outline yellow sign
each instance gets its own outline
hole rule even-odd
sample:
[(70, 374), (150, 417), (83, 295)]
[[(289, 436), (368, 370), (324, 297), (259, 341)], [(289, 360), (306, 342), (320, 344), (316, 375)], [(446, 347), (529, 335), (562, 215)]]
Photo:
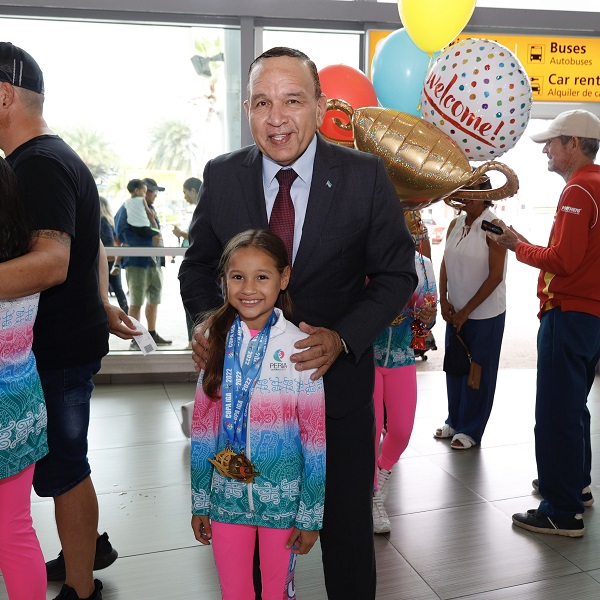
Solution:
[[(600, 102), (600, 38), (582, 38), (520, 35), (502, 35), (475, 33), (469, 33), (458, 36), (454, 42), (469, 38), (482, 38), (498, 42), (513, 52), (522, 64), (530, 79), (532, 88), (532, 97), (534, 101)], [(369, 70), (377, 43), (391, 33), (391, 31), (369, 31)]]

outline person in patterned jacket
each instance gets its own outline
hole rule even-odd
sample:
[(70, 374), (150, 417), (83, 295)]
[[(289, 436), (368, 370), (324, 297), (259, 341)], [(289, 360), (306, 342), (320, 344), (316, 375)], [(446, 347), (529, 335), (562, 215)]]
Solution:
[[(437, 294), (435, 277), (431, 260), (423, 254), (415, 251), (415, 267), (419, 281), (416, 289), (404, 310), (378, 337), (374, 343), (375, 371), (374, 401), (376, 428), (375, 443), (375, 469), (373, 503), (373, 532), (378, 534), (391, 532), (391, 524), (384, 505), (392, 469), (408, 445), (413, 428), (417, 401), (417, 387), (415, 355), (413, 340), (417, 336), (423, 344), (435, 321)], [(381, 436), (385, 429), (385, 437), (381, 443)]]
[[(46, 406), (34, 355), (32, 349), (34, 324), (38, 309), (39, 293), (25, 293), (29, 281), (25, 281), (19, 295), (0, 296), (0, 555), (0, 569), (10, 598), (43, 598), (46, 591), (46, 571), (42, 552), (31, 519), (31, 493), (35, 463), (48, 453)], [(0, 263), (4, 264), (27, 254), (36, 244), (23, 200), (18, 194), (16, 177), (4, 159), (0, 158), (0, 212), (3, 222), (0, 234)]]
[(191, 438), (192, 526), (196, 539), (203, 544), (212, 543), (224, 600), (254, 597), (252, 574), (253, 555), (258, 531), (264, 600), (295, 598), (293, 577), (296, 555), (307, 553), (316, 541), (323, 519), (325, 487), (325, 400), (322, 378), (311, 381), (312, 370), (297, 371), (288, 357), (295, 352), (294, 343), (306, 335), (284, 317), (291, 314), (291, 301), (286, 291), (291, 272), (284, 243), (267, 230), (249, 230), (234, 237), (225, 248), (221, 262), (225, 304), (208, 316), (210, 353), (206, 368), (200, 375), (195, 401)]

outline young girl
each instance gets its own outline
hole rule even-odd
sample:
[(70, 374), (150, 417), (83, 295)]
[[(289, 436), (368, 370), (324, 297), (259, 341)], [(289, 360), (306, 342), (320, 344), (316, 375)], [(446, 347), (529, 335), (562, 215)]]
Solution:
[[(31, 491), (35, 463), (48, 453), (46, 433), (47, 416), (43, 394), (34, 356), (32, 352), (33, 327), (38, 307), (39, 293), (19, 298), (0, 299), (0, 438), (0, 567), (10, 600), (32, 600), (46, 597), (46, 570), (42, 553), (31, 519)], [(26, 211), (17, 193), (16, 178), (5, 161), (0, 158), (0, 213), (2, 220), (0, 231), (0, 264), (29, 252), (32, 238)]]
[(203, 544), (212, 543), (224, 600), (253, 600), (255, 596), (252, 579), (253, 553), (258, 530), (263, 600), (295, 599), (293, 576), (296, 554), (306, 554), (313, 545), (322, 526), (325, 485), (325, 406), (322, 380), (310, 381), (311, 371), (297, 371), (289, 360), (296, 341), (307, 336), (285, 318), (291, 311), (291, 302), (286, 291), (291, 273), (284, 244), (276, 235), (264, 230), (249, 230), (234, 237), (225, 248), (220, 265), (223, 278), (224, 305), (208, 316), (209, 358), (197, 386), (191, 434), (192, 526), (196, 539)]
[[(375, 452), (376, 460), (373, 506), (373, 533), (388, 533), (391, 529), (390, 521), (384, 507), (386, 488), (392, 469), (408, 445), (414, 422), (417, 398), (415, 354), (412, 345), (415, 336), (420, 337), (423, 344), (435, 318), (436, 286), (431, 260), (418, 252), (415, 255), (415, 266), (420, 281), (411, 299), (402, 313), (376, 340), (374, 344), (376, 369), (375, 376), (374, 399), (376, 430)], [(384, 405), (387, 415), (386, 427), (387, 431), (379, 453), (380, 437), (384, 422)]]

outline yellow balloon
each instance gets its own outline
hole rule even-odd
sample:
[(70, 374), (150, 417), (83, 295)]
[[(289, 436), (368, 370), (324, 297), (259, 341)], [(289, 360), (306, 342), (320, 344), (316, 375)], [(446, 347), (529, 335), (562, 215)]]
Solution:
[(460, 34), (472, 16), (477, 0), (398, 0), (398, 7), (401, 20), (409, 36), (418, 48), (426, 52), (431, 53), (442, 49)]

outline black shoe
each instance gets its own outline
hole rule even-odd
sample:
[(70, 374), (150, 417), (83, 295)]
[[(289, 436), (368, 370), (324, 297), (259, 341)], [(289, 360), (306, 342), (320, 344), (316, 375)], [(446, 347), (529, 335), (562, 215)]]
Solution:
[[(591, 507), (594, 503), (594, 499), (590, 487), (588, 486), (582, 490), (581, 499), (585, 507)], [(532, 482), (532, 486), (536, 494), (539, 494), (539, 480), (535, 478)]]
[(96, 578), (94, 581), (94, 592), (88, 597), (84, 599), (80, 599), (75, 590), (69, 586), (64, 583), (62, 587), (58, 596), (53, 599), (56, 600), (102, 600), (102, 595), (101, 591), (103, 588), (102, 582)]
[(583, 520), (580, 514), (574, 517), (555, 519), (539, 513), (536, 509), (531, 509), (524, 513), (517, 513), (512, 516), (513, 524), (519, 527), (536, 533), (560, 535), (570, 537), (580, 537), (584, 535), (585, 529)]
[(152, 333), (151, 334), (151, 335), (157, 345), (168, 345), (172, 344), (172, 340), (167, 340), (163, 338), (156, 332)]
[[(103, 533), (96, 541), (96, 551), (93, 569), (98, 570), (106, 568), (116, 561), (119, 553), (114, 549), (108, 539), (107, 533)], [(47, 581), (63, 581), (66, 577), (66, 569), (62, 549), (57, 558), (53, 560), (46, 562)]]

